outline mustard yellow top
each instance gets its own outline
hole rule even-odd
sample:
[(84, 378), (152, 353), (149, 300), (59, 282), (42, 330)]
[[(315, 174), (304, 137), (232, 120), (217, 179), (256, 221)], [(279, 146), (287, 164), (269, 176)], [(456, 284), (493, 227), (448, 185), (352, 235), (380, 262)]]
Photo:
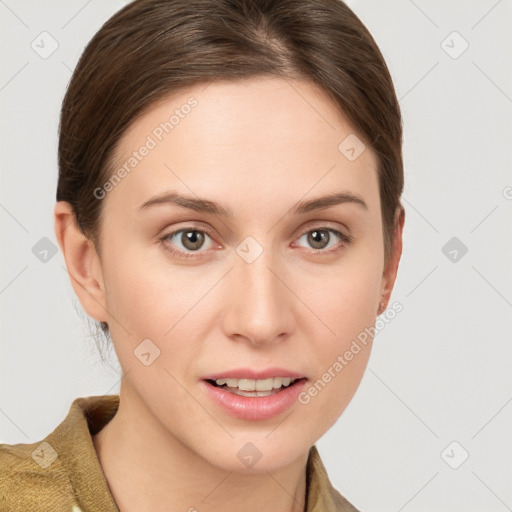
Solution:
[[(119, 512), (108, 486), (94, 447), (91, 436), (99, 432), (104, 425), (110, 421), (117, 411), (119, 403), (119, 394), (75, 398), (66, 417), (55, 430), (41, 441), (29, 444), (0, 444), (0, 512)], [(359, 512), (332, 487), (316, 447), (310, 449), (307, 467), (306, 500), (306, 512)]]

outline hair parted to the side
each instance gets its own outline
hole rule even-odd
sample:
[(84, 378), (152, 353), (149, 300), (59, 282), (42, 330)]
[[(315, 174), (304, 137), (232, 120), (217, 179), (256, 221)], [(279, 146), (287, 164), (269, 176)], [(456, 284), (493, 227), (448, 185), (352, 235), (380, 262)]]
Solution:
[[(98, 253), (102, 202), (93, 192), (108, 180), (114, 170), (114, 154), (119, 141), (131, 124), (157, 102), (172, 93), (193, 85), (219, 80), (234, 80), (264, 75), (311, 81), (321, 87), (345, 115), (362, 141), (374, 150), (378, 158), (378, 175), (382, 214), (385, 262), (391, 256), (394, 222), (403, 189), (402, 124), (400, 109), (391, 77), (383, 57), (371, 34), (351, 9), (340, 0), (135, 0), (119, 11), (106, 22), (87, 45), (73, 73), (63, 101), (60, 121), (58, 154), (59, 172), (56, 200), (70, 202), (80, 230), (94, 242)], [(108, 341), (108, 324), (101, 322), (100, 326)]]

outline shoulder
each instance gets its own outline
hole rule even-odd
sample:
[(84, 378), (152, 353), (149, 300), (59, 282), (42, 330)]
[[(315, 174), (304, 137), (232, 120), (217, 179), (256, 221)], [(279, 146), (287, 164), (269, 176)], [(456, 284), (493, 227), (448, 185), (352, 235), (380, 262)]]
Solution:
[(116, 413), (119, 402), (119, 395), (98, 395), (100, 396), (79, 397), (74, 400), (65, 418), (53, 431), (40, 441), (28, 444), (0, 444), (0, 512), (25, 512), (31, 510), (42, 512), (80, 512), (79, 504), (88, 509), (119, 512), (110, 493), (92, 442), (91, 433), (99, 431)]
[(307, 466), (307, 505), (306, 512), (360, 512), (348, 500), (333, 487), (327, 474), (316, 445), (313, 445), (310, 450)]
[(72, 488), (66, 470), (59, 459), (59, 455), (47, 440), (27, 444), (0, 444), (0, 511), (5, 512), (15, 512), (36, 509), (40, 512), (61, 510), (72, 511), (74, 498)]

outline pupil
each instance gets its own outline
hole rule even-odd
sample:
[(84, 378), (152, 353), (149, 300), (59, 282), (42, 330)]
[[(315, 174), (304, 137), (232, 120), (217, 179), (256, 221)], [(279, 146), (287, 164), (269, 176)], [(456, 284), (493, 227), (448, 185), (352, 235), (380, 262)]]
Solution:
[(198, 231), (195, 230), (186, 232), (182, 235), (182, 241), (183, 245), (189, 249), (194, 250), (200, 248), (203, 242), (204, 238), (202, 233)]
[(329, 239), (329, 235), (327, 231), (323, 230), (315, 230), (309, 233), (309, 243), (315, 248), (322, 248), (328, 243)]

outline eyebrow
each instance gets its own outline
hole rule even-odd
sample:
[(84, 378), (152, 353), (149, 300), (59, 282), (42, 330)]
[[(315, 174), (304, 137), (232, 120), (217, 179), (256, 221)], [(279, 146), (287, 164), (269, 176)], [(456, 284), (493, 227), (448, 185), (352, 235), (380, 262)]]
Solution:
[[(172, 204), (195, 211), (207, 213), (226, 218), (232, 218), (233, 214), (232, 210), (212, 201), (202, 198), (187, 196), (174, 192), (167, 192), (151, 198), (138, 207), (138, 211), (157, 205), (167, 205)], [(368, 206), (362, 198), (354, 194), (342, 192), (344, 193), (336, 193), (306, 201), (301, 201), (292, 208), (291, 212), (297, 215), (304, 214), (313, 211), (325, 209), (340, 204), (354, 204), (368, 211)]]

